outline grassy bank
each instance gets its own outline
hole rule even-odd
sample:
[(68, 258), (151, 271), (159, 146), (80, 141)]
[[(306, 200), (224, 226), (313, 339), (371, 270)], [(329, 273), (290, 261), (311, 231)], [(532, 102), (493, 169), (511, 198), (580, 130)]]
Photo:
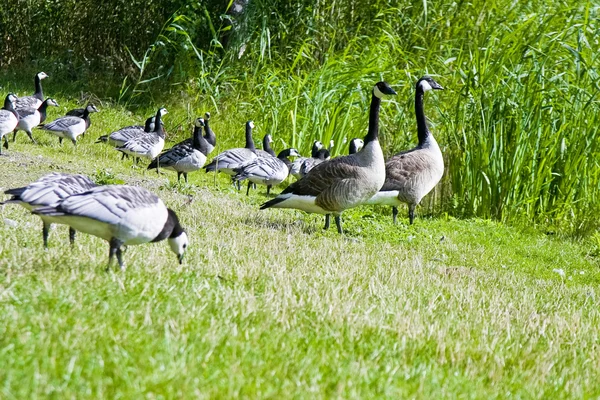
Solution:
[[(184, 264), (179, 266), (165, 243), (130, 247), (125, 254), (126, 273), (103, 273), (109, 250), (105, 242), (80, 233), (74, 248), (70, 250), (65, 226), (51, 231), (49, 250), (41, 249), (41, 221), (17, 206), (4, 206), (0, 216), (0, 388), (1, 398), (59, 397), (64, 398), (175, 398), (179, 397), (328, 398), (419, 397), (423, 398), (592, 397), (599, 394), (597, 286), (600, 278), (593, 239), (582, 242), (480, 219), (462, 220), (443, 215), (432, 218), (422, 211), (414, 226), (392, 225), (389, 208), (361, 208), (345, 213), (346, 236), (321, 231), (322, 218), (288, 210), (257, 210), (264, 197), (264, 188), (246, 196), (233, 190), (227, 179), (201, 173), (191, 174), (189, 186), (175, 185), (175, 174), (158, 176), (120, 161), (120, 154), (106, 146), (92, 143), (98, 135), (143, 119), (117, 107), (106, 107), (93, 117), (92, 128), (76, 148), (42, 132), (35, 133), (40, 145), (34, 147), (23, 134), (0, 159), (0, 188), (19, 186), (52, 171), (83, 172), (104, 183), (119, 182), (141, 185), (152, 190), (179, 213), (192, 241)], [(241, 141), (244, 125), (213, 113), (220, 149)], [(188, 110), (173, 105), (165, 119), (171, 132), (188, 119)], [(203, 104), (189, 112), (191, 118), (206, 111)], [(75, 104), (58, 96), (65, 109)], [(267, 129), (257, 121), (257, 137)], [(65, 110), (50, 110), (51, 118)]]

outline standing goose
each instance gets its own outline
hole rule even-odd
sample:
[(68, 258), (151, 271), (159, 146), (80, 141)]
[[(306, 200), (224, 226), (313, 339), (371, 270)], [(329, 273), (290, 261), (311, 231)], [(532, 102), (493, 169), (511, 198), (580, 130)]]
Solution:
[[(41, 207), (53, 206), (57, 206), (59, 202), (71, 195), (78, 193), (84, 192), (97, 186), (94, 182), (84, 175), (72, 175), (61, 173), (51, 173), (24, 187), (6, 190), (4, 193), (13, 197), (5, 202), (0, 204), (7, 204), (11, 203), (18, 204), (31, 211)], [(42, 231), (44, 248), (48, 248), (48, 235), (51, 224), (55, 222), (51, 216), (40, 215), (43, 223), (43, 227)], [(70, 241), (73, 246), (75, 237), (75, 230), (70, 227), (69, 232)]]
[(417, 123), (418, 144), (415, 148), (396, 154), (386, 162), (386, 180), (380, 191), (368, 201), (368, 204), (389, 205), (393, 207), (393, 222), (396, 223), (398, 211), (397, 207), (403, 203), (407, 203), (409, 211), (409, 223), (413, 224), (415, 207), (420, 203), (421, 199), (433, 189), (443, 176), (444, 168), (443, 156), (437, 142), (429, 130), (423, 108), (423, 100), (424, 92), (431, 90), (443, 90), (443, 87), (430, 77), (425, 76), (417, 82), (415, 96), (415, 111)]
[[(222, 172), (232, 177), (237, 174), (235, 170), (257, 157), (255, 147), (252, 136), (252, 130), (254, 126), (253, 120), (246, 123), (246, 132), (245, 136), (246, 140), (246, 147), (230, 149), (222, 152), (213, 159), (212, 162), (204, 167), (206, 172), (217, 171)], [(238, 191), (240, 189), (239, 182), (237, 184)]]
[[(308, 159), (307, 157), (299, 157), (291, 164), (290, 169), (290, 175), (294, 176), (297, 180), (301, 178), (300, 171), (302, 165), (304, 161)], [(323, 148), (323, 144), (319, 141), (314, 141), (312, 147), (311, 153), (311, 157), (315, 158), (318, 154), (318, 151)]]
[(19, 129), (25, 131), (33, 143), (37, 143), (32, 136), (32, 129), (45, 120), (46, 116), (47, 106), (53, 106), (58, 107), (59, 105), (53, 98), (49, 98), (43, 101), (40, 106), (36, 108), (32, 107), (24, 108), (19, 112), (19, 121), (13, 133), (13, 142), (16, 141), (16, 136)]
[(260, 149), (256, 149), (256, 155), (259, 157), (275, 157), (277, 156), (275, 152), (271, 147), (271, 143), (273, 143), (273, 140), (271, 135), (270, 134), (266, 134), (263, 138), (262, 144), (263, 148), (262, 150)]
[(115, 254), (122, 271), (124, 269), (121, 246), (126, 245), (135, 245), (168, 239), (171, 250), (176, 254), (181, 265), (188, 243), (187, 234), (181, 226), (175, 212), (167, 208), (163, 202), (155, 195), (144, 188), (122, 185), (107, 185), (93, 188), (87, 191), (69, 196), (54, 206), (43, 207), (33, 210), (34, 214), (52, 218), (54, 222), (66, 224), (78, 231), (90, 234), (101, 238), (109, 242), (109, 268)]
[(209, 121), (211, 116), (209, 112), (205, 113), (204, 125), (204, 129), (205, 133), (204, 138), (206, 141), (208, 145), (207, 150), (207, 154), (211, 154), (214, 149), (216, 145), (216, 136), (212, 130), (209, 125)]
[(77, 142), (77, 137), (83, 133), (87, 128), (86, 118), (91, 113), (99, 111), (93, 104), (89, 104), (86, 108), (82, 117), (68, 116), (61, 117), (47, 124), (39, 126), (41, 129), (49, 132), (59, 137), (59, 143), (62, 143), (63, 138), (70, 139), (75, 146)]
[(267, 195), (269, 195), (271, 187), (282, 183), (288, 176), (291, 163), (288, 157), (293, 156), (299, 156), (298, 150), (291, 148), (280, 152), (277, 157), (270, 156), (264, 157), (258, 157), (236, 170), (235, 178), (238, 182), (248, 178), (247, 196), (249, 194), (250, 184), (253, 183), (267, 186)]
[(39, 72), (34, 79), (35, 87), (35, 91), (33, 95), (19, 98), (16, 101), (15, 108), (18, 113), (21, 109), (30, 108), (32, 107), (36, 109), (40, 106), (44, 99), (41, 81), (49, 76), (43, 72)]
[(202, 118), (196, 118), (192, 141), (187, 139), (175, 145), (168, 150), (164, 152), (151, 162), (147, 169), (158, 169), (159, 164), (163, 169), (176, 171), (179, 183), (182, 173), (187, 184), (188, 182), (188, 173), (199, 170), (204, 166), (207, 157), (209, 144), (206, 139), (202, 136), (202, 132), (205, 122)]
[[(0, 143), (3, 136), (5, 140), (4, 147), (8, 150), (8, 139), (7, 135), (15, 129), (17, 125), (19, 120), (19, 116), (14, 107), (14, 104), (17, 98), (14, 94), (9, 93), (5, 98), (3, 107), (0, 110)], [(0, 155), (1, 153), (1, 147), (0, 149)]]
[(330, 150), (324, 148), (317, 151), (316, 156), (306, 159), (302, 164), (300, 168), (299, 174), (301, 178), (307, 175), (309, 171), (317, 165), (325, 161), (330, 159)]
[(293, 208), (313, 213), (328, 214), (334, 214), (338, 232), (343, 234), (341, 219), (342, 212), (346, 209), (362, 205), (381, 189), (385, 180), (385, 163), (378, 139), (379, 123), (379, 114), (381, 99), (384, 95), (393, 95), (397, 93), (384, 81), (377, 83), (373, 88), (371, 101), (368, 132), (364, 140), (364, 147), (357, 153), (332, 159), (316, 166), (303, 178), (293, 183), (275, 198), (261, 205), (260, 209), (275, 208)]
[[(364, 145), (364, 141), (359, 138), (355, 138), (350, 141), (349, 150), (349, 155), (354, 154), (361, 150)], [(328, 230), (330, 226), (330, 214), (326, 214), (325, 217), (325, 221), (324, 230)]]
[(116, 147), (117, 150), (125, 154), (130, 155), (136, 158), (136, 163), (141, 158), (152, 160), (156, 158), (164, 148), (165, 138), (165, 133), (162, 127), (162, 116), (168, 113), (165, 108), (159, 108), (156, 114), (154, 130), (151, 132), (144, 132), (130, 139), (120, 146)]

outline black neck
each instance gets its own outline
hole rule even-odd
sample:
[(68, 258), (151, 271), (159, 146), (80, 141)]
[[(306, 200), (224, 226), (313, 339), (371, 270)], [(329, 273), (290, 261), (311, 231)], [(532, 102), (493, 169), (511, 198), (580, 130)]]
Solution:
[(284, 149), (286, 150), (282, 150), (277, 156), (277, 158), (285, 163), (288, 167), (291, 166), (291, 162), (288, 157), (290, 156), (290, 149)]
[(84, 110), (83, 115), (80, 117), (85, 120), (89, 117), (89, 113), (90, 113), (87, 106), (86, 106)]
[(423, 107), (423, 101), (424, 91), (419, 84), (416, 89), (415, 100), (415, 111), (417, 123), (418, 133), (418, 144), (423, 145), (427, 139), (429, 135), (429, 130), (427, 125)]
[(144, 129), (146, 132), (150, 132), (152, 131), (151, 127), (152, 121), (152, 116), (145, 121)]
[(183, 231), (183, 229), (180, 224), (177, 216), (173, 210), (167, 208), (168, 212), (168, 217), (163, 228), (159, 234), (151, 242), (156, 242), (161, 241), (165, 239), (179, 236)]
[(38, 111), (40, 114), (42, 120), (45, 120), (46, 116), (47, 109), (48, 105), (48, 100), (46, 100), (39, 106)]
[(270, 141), (268, 136), (265, 136), (263, 139), (263, 150), (273, 156), (276, 156), (275, 152), (272, 149), (270, 145)]
[(5, 99), (3, 109), (12, 112), (18, 119), (19, 117), (19, 116), (17, 112), (14, 108), (13, 103), (8, 99), (8, 95)]
[(349, 154), (353, 154), (357, 152), (358, 150), (356, 145), (354, 141), (351, 141), (349, 148)]
[(216, 137), (214, 133), (209, 126), (209, 122), (207, 118), (205, 121), (204, 129), (205, 133), (204, 137), (209, 144), (213, 146), (215, 146), (216, 142)]
[(154, 132), (158, 134), (159, 136), (164, 137), (164, 133), (162, 129), (161, 118), (161, 110), (159, 109), (156, 114), (155, 119), (155, 123)]
[(255, 146), (252, 137), (252, 128), (248, 123), (246, 126), (246, 145), (245, 147), (250, 150), (255, 151)]
[(311, 150), (311, 157), (316, 158), (318, 154), (319, 148), (315, 142)]
[(43, 101), (43, 93), (40, 76), (36, 75), (34, 80), (35, 84), (35, 91), (34, 96), (41, 101)]
[(365, 136), (364, 141), (365, 147), (369, 142), (378, 140), (379, 120), (379, 114), (381, 99), (379, 98), (373, 93), (370, 108), (369, 126), (367, 135)]
[(193, 142), (192, 144), (193, 148), (199, 151), (205, 155), (207, 155), (208, 151), (208, 143), (206, 139), (202, 136), (202, 127), (195, 126), (194, 132), (193, 135)]

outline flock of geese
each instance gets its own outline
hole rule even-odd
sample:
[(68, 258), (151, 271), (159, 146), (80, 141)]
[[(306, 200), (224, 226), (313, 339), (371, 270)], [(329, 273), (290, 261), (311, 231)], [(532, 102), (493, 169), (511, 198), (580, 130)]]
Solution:
[[(338, 232), (343, 233), (341, 215), (347, 209), (363, 205), (387, 205), (393, 208), (393, 220), (396, 224), (399, 204), (407, 203), (410, 225), (414, 220), (415, 208), (440, 180), (444, 171), (442, 153), (427, 124), (423, 106), (424, 92), (431, 90), (443, 90), (442, 86), (430, 77), (424, 75), (416, 84), (415, 99), (418, 139), (417, 146), (385, 160), (379, 141), (379, 115), (382, 98), (397, 94), (388, 83), (381, 81), (374, 85), (371, 98), (368, 132), (364, 139), (354, 138), (350, 142), (348, 155), (330, 159), (331, 142), (328, 150), (318, 140), (313, 143), (311, 157), (303, 158), (294, 147), (285, 149), (276, 154), (271, 147), (272, 139), (268, 134), (263, 140), (263, 150), (256, 149), (252, 135), (253, 121), (246, 122), (245, 147), (223, 151), (206, 164), (207, 157), (216, 147), (216, 136), (210, 127), (210, 113), (194, 120), (193, 136), (164, 151), (165, 133), (162, 119), (168, 112), (162, 107), (141, 126), (128, 126), (99, 138), (97, 142), (110, 144), (125, 157), (134, 157), (136, 164), (141, 157), (150, 160), (149, 169), (162, 169), (174, 171), (187, 182), (188, 173), (201, 169), (228, 174), (239, 190), (241, 181), (248, 180), (247, 194), (253, 185), (265, 185), (269, 196), (271, 188), (284, 182), (291, 174), (297, 179), (278, 195), (262, 204), (259, 209), (289, 208), (325, 215), (325, 230), (330, 226), (330, 215), (334, 216)], [(43, 220), (43, 243), (46, 248), (51, 223), (68, 224), (71, 244), (75, 239), (75, 232), (80, 231), (105, 239), (109, 244), (109, 268), (115, 256), (123, 270), (122, 247), (167, 239), (171, 249), (177, 256), (180, 263), (188, 246), (188, 237), (175, 212), (167, 207), (157, 196), (144, 188), (124, 185), (97, 185), (86, 176), (77, 174), (51, 173), (26, 186), (4, 191), (11, 198), (1, 204), (20, 204)], [(18, 98), (12, 93), (7, 95), (0, 113), (0, 142), (4, 137), (4, 146), (8, 149), (8, 134), (13, 131), (13, 142), (18, 130), (23, 130), (35, 144), (31, 129), (37, 127), (56, 135), (61, 143), (65, 137), (75, 143), (90, 125), (90, 113), (98, 111), (91, 103), (83, 109), (76, 109), (45, 125), (47, 106), (58, 106), (55, 100), (43, 97), (41, 80), (48, 76), (41, 71), (35, 78), (36, 92), (31, 96)]]

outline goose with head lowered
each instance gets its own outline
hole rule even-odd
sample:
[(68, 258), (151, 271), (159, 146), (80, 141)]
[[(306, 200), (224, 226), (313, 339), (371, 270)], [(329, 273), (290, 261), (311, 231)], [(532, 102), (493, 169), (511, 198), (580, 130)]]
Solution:
[[(294, 178), (299, 179), (303, 177), (300, 174), (300, 170), (304, 161), (308, 159), (308, 157), (297, 157), (294, 161), (290, 167), (290, 173)], [(316, 139), (313, 143), (310, 153), (310, 156), (314, 158), (323, 147), (323, 143), (317, 140)]]
[(34, 107), (24, 108), (19, 112), (19, 121), (13, 135), (13, 143), (16, 139), (17, 131), (22, 130), (26, 132), (32, 142), (36, 144), (36, 142), (32, 135), (32, 129), (45, 120), (48, 106), (53, 106), (58, 107), (59, 105), (53, 98), (48, 98), (43, 101), (39, 107), (35, 108)]
[[(235, 170), (257, 157), (256, 150), (252, 136), (252, 130), (254, 127), (253, 121), (247, 121), (246, 126), (246, 135), (245, 133), (246, 144), (244, 148), (233, 148), (220, 153), (207, 165), (204, 168), (206, 172), (216, 171), (224, 173), (232, 177), (237, 174)], [(238, 191), (240, 189), (239, 182), (237, 184)]]
[[(19, 120), (19, 116), (14, 107), (14, 104), (17, 98), (13, 93), (9, 93), (5, 98), (3, 107), (0, 110), (0, 143), (4, 136), (4, 147), (8, 150), (8, 137), (7, 135), (15, 129), (17, 125)], [(0, 155), (1, 153), (1, 147), (0, 149)]]
[(78, 231), (90, 234), (101, 238), (109, 242), (109, 268), (115, 255), (122, 271), (124, 269), (121, 246), (135, 245), (168, 239), (171, 250), (177, 255), (180, 265), (188, 245), (188, 237), (181, 225), (175, 212), (165, 206), (161, 199), (154, 194), (143, 188), (124, 185), (107, 185), (93, 188), (87, 191), (69, 196), (54, 206), (43, 207), (33, 210), (34, 214), (52, 218), (54, 222), (65, 224)]
[(15, 103), (15, 108), (19, 113), (21, 109), (30, 108), (32, 107), (36, 109), (41, 105), (44, 100), (44, 97), (41, 82), (40, 81), (50, 76), (43, 72), (39, 72), (34, 76), (35, 91), (33, 95), (18, 98)]
[[(78, 174), (74, 175), (61, 173), (51, 173), (24, 187), (6, 190), (4, 193), (13, 197), (1, 204), (19, 204), (30, 211), (42, 207), (55, 206), (61, 201), (71, 195), (78, 193), (84, 192), (97, 186), (91, 179), (86, 176)], [(48, 248), (48, 237), (50, 226), (54, 222), (51, 216), (40, 215), (43, 223), (42, 235), (44, 248)], [(74, 245), (75, 235), (75, 229), (69, 228), (69, 234), (71, 245)]]
[(393, 206), (393, 222), (396, 223), (398, 211), (398, 206), (404, 203), (408, 204), (409, 223), (413, 225), (415, 208), (420, 203), (421, 199), (435, 187), (442, 177), (444, 172), (444, 166), (443, 157), (438, 144), (429, 129), (427, 124), (423, 106), (424, 92), (431, 90), (443, 90), (443, 87), (430, 77), (426, 76), (417, 81), (415, 96), (415, 111), (417, 123), (418, 144), (415, 148), (396, 154), (386, 162), (386, 179), (382, 189), (371, 198), (367, 204), (388, 205)]
[(85, 120), (90, 113), (97, 112), (99, 111), (93, 104), (89, 104), (86, 108), (83, 117), (67, 116), (61, 117), (47, 124), (40, 126), (40, 129), (47, 131), (55, 135), (59, 138), (59, 143), (62, 143), (63, 138), (70, 139), (75, 146), (77, 143), (77, 138), (86, 130), (88, 126)]
[(147, 169), (158, 169), (159, 164), (162, 169), (171, 170), (177, 172), (178, 183), (182, 174), (187, 184), (188, 182), (188, 173), (201, 169), (205, 164), (207, 157), (209, 144), (202, 135), (202, 129), (205, 123), (202, 118), (196, 118), (194, 125), (194, 130), (192, 140), (187, 139), (175, 145), (161, 154), (151, 162)]
[(155, 121), (154, 130), (150, 132), (144, 132), (137, 135), (128, 140), (120, 146), (115, 149), (127, 155), (135, 157), (137, 163), (140, 157), (152, 160), (156, 158), (164, 148), (165, 140), (165, 133), (162, 127), (162, 116), (168, 113), (165, 108), (159, 108), (155, 116)]
[(276, 157), (270, 156), (256, 158), (236, 170), (235, 180), (240, 181), (248, 179), (248, 186), (246, 195), (248, 196), (251, 183), (259, 184), (267, 186), (267, 195), (269, 195), (271, 187), (282, 183), (288, 176), (291, 163), (289, 159), (290, 156), (294, 157), (299, 155), (298, 151), (293, 148), (282, 150)]
[(372, 91), (369, 119), (369, 128), (364, 140), (364, 147), (357, 153), (328, 160), (316, 166), (303, 178), (291, 184), (277, 197), (261, 205), (260, 209), (275, 208), (293, 208), (313, 213), (328, 214), (334, 214), (339, 234), (343, 232), (342, 228), (341, 215), (344, 210), (359, 206), (368, 200), (381, 189), (385, 180), (385, 163), (381, 147), (378, 140), (379, 126), (379, 115), (381, 100), (385, 95), (393, 95), (397, 93), (385, 82), (381, 81), (376, 84)]

